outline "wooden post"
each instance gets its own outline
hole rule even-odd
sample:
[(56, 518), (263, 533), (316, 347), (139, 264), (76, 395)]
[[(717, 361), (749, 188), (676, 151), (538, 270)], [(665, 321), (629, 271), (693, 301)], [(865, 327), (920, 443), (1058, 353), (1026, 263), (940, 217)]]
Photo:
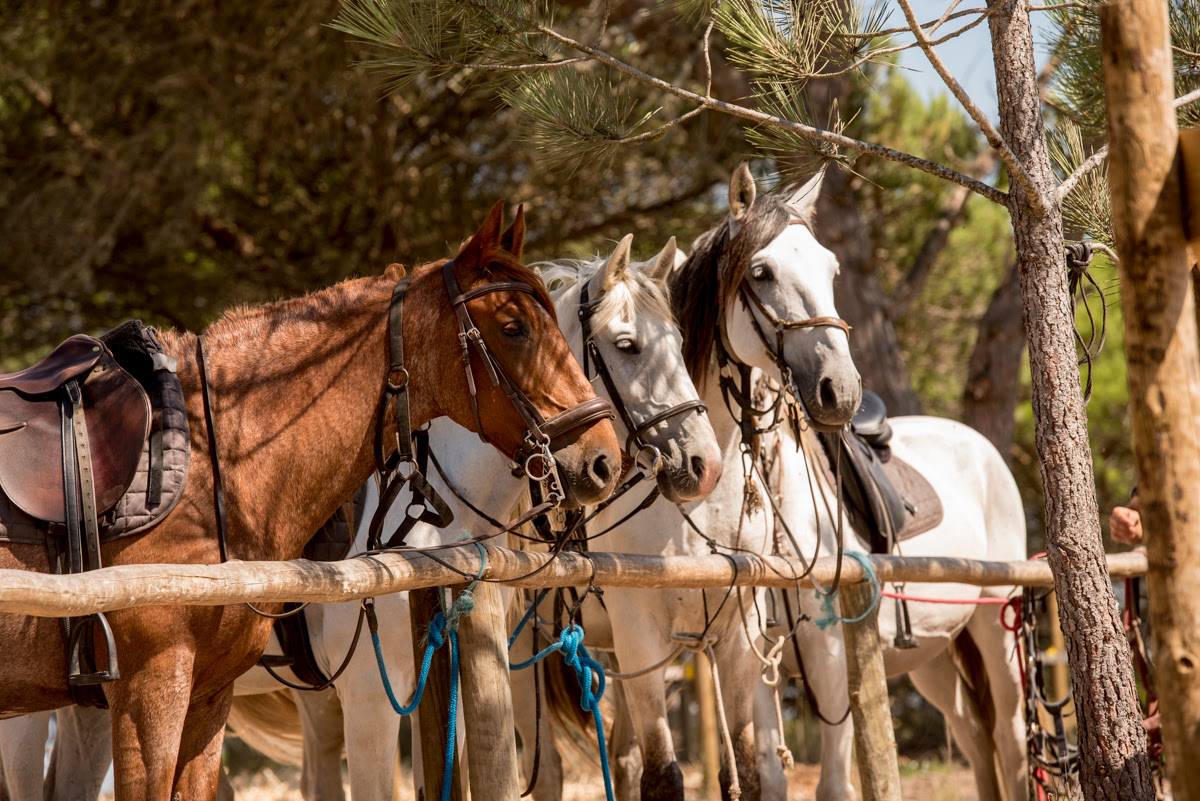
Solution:
[[(854, 737), (863, 801), (901, 801), (896, 743), (892, 722), (878, 626), (878, 605), (859, 622), (843, 624), (847, 663), (848, 687), (854, 727)], [(873, 600), (873, 586), (867, 582), (851, 583), (842, 582), (839, 591), (841, 615), (851, 620), (863, 615)]]
[(467, 738), (467, 755), (470, 768), (468, 775), (472, 801), (517, 801), (523, 789), (519, 782), (514, 723), (509, 680), (509, 661), (504, 613), (498, 585), (481, 582), (474, 588), (475, 605), (470, 615), (461, 619), (459, 633), (462, 692), (463, 724)]
[[(1157, 644), (1156, 664), (1167, 772), (1175, 798), (1200, 799), (1200, 761), (1195, 758), (1200, 732), (1200, 490), (1200, 352), (1184, 226), (1184, 207), (1180, 179), (1172, 58), (1167, 5), (1159, 0), (1116, 0), (1099, 8), (1110, 149), (1110, 180), (1125, 327), (1130, 402), (1144, 529), (1147, 533), (1149, 568), (1147, 579), (1152, 630)], [(1200, 195), (1188, 199), (1194, 206)]]
[(710, 801), (717, 801), (721, 796), (719, 780), (720, 760), (719, 742), (712, 671), (706, 654), (702, 652), (695, 652), (695, 689), (699, 710), (699, 729), (700, 751), (703, 770), (703, 788), (702, 797)]
[[(413, 738), (420, 737), (421, 765), (423, 779), (424, 801), (435, 801), (441, 798), (446, 737), (448, 728), (448, 709), (450, 686), (450, 657), (448, 644), (438, 649), (433, 658), (424, 694), (418, 709), (419, 731), (414, 730)], [(427, 588), (410, 592), (410, 615), (415, 671), (419, 674), (424, 653), (424, 640), (430, 622), (440, 609), (441, 588)], [(455, 767), (451, 775), (450, 801), (464, 801), (459, 758), (456, 754)]]

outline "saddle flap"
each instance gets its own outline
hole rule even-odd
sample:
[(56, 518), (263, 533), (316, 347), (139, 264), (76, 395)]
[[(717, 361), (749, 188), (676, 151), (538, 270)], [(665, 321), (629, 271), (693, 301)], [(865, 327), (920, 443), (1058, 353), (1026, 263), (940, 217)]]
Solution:
[[(102, 513), (116, 505), (136, 474), (143, 443), (150, 431), (151, 410), (145, 390), (118, 365), (101, 343), (101, 351), (90, 364), (83, 360), (60, 362), (67, 367), (37, 374), (35, 368), (5, 377), (24, 376), (16, 384), (22, 388), (47, 385), (67, 374), (83, 384), (83, 408), (91, 453), (97, 512)], [(12, 391), (11, 381), (8, 390), (0, 392), (0, 425), (0, 437), (0, 488), (17, 507), (36, 519), (52, 523), (65, 523), (65, 515), (61, 415), (57, 393), (28, 398), (23, 391)], [(73, 337), (54, 353), (81, 337)], [(86, 338), (92, 344), (100, 341)]]

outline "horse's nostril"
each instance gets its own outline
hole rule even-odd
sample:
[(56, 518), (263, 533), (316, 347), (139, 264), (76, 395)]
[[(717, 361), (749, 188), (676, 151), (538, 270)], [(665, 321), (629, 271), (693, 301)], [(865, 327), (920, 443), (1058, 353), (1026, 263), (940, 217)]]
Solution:
[(699, 456), (692, 456), (690, 462), (692, 473), (697, 481), (703, 481), (705, 470), (705, 460)]
[(606, 484), (611, 476), (611, 469), (606, 456), (601, 455), (592, 463), (592, 472), (600, 484)]
[(821, 406), (826, 409), (832, 409), (837, 407), (838, 403), (836, 393), (833, 387), (833, 383), (831, 378), (826, 377), (820, 380), (819, 385), (819, 397)]

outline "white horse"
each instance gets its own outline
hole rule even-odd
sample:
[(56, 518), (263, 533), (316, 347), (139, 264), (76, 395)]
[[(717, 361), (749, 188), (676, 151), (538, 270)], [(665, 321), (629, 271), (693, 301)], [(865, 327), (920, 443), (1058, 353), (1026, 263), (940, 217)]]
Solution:
[[(681, 340), (670, 314), (662, 280), (674, 262), (674, 240), (652, 261), (643, 265), (629, 264), (630, 237), (625, 237), (607, 262), (542, 265), (543, 274), (553, 293), (565, 336), (581, 358), (585, 348), (580, 315), (580, 292), (586, 287), (590, 305), (590, 364), (599, 354), (620, 397), (608, 397), (616, 405), (623, 406), (644, 445), (653, 445), (662, 456), (655, 486), (667, 497), (681, 501), (707, 495), (721, 474), (721, 464), (711, 427), (693, 403), (699, 399), (682, 363)], [(391, 797), (398, 719), (385, 697), (372, 650), (361, 647), (335, 686), (342, 713), (352, 797), (362, 799)], [(496, 518), (504, 519), (527, 491), (524, 482), (511, 478), (508, 465), (456, 428), (435, 423), (430, 430), (431, 449), (452, 485), (477, 508)], [(415, 686), (407, 595), (395, 594), (376, 599), (385, 664), (397, 696), (405, 698)], [(314, 648), (326, 671), (333, 669), (348, 649), (358, 615), (358, 603), (325, 605), (321, 629), (312, 631)], [(234, 729), (254, 745), (281, 735), (270, 714), (246, 715), (245, 703), (236, 699), (231, 719)], [(437, 471), (431, 470), (430, 480), (455, 509), (456, 520), (474, 533), (485, 533), (492, 527), (456, 498)], [(419, 525), (408, 539), (414, 546), (446, 543), (448, 534)], [(309, 726), (303, 740), (328, 741), (333, 734)], [(302, 692), (296, 699), (302, 707), (313, 702)], [(364, 519), (373, 513), (374, 498), (369, 498)], [(391, 515), (398, 520), (404, 509), (402, 501)], [(360, 530), (358, 548), (364, 547), (364, 532)], [(658, 418), (648, 430), (643, 427), (651, 418)], [(607, 386), (597, 388), (600, 394), (608, 395)], [(314, 772), (306, 760), (305, 775)], [(336, 760), (322, 770), (334, 769)]]
[[(944, 715), (956, 741), (973, 769), (981, 801), (1024, 801), (1028, 796), (1020, 672), (1015, 653), (1014, 635), (1000, 624), (999, 606), (964, 603), (983, 598), (1008, 598), (1013, 588), (911, 582), (903, 587), (904, 595), (945, 600), (951, 603), (909, 602), (912, 632), (919, 645), (903, 649), (895, 646), (896, 622), (892, 600), (880, 598), (879, 625), (888, 677), (908, 673), (916, 688)], [(917, 416), (892, 419), (891, 454), (916, 468), (932, 485), (944, 506), (941, 524), (898, 545), (897, 552), (907, 556), (931, 556), (991, 560), (1020, 560), (1026, 557), (1026, 534), (1022, 503), (1015, 482), (997, 450), (978, 432), (952, 420)], [(802, 625), (797, 633), (796, 649), (786, 645), (782, 651), (784, 675), (801, 676), (800, 659), (822, 718), (821, 778), (815, 795), (819, 801), (855, 798), (851, 777), (852, 722), (848, 716), (837, 726), (848, 707), (842, 628)], [(829, 508), (820, 500), (821, 492), (833, 503), (834, 493), (820, 470), (805, 460), (821, 449), (809, 432), (801, 449), (786, 429), (781, 430), (776, 474), (772, 476), (783, 517), (807, 560), (812, 558), (819, 537), (823, 553), (835, 553), (836, 539)], [(779, 761), (773, 757), (780, 740), (773, 706), (763, 701), (759, 721), (763, 728), (760, 745), (769, 785), (778, 788), (782, 783)], [(814, 593), (789, 591), (787, 603), (792, 613), (821, 617)], [(846, 549), (870, 550), (845, 521)], [(779, 627), (769, 632), (773, 637), (785, 634), (790, 625), (778, 606)], [(822, 485), (814, 498), (809, 477)], [(883, 589), (898, 593), (902, 589), (887, 583)], [(777, 788), (772, 797), (784, 798)]]
[[(810, 227), (821, 175), (793, 192), (759, 197), (746, 165), (740, 166), (729, 186), (729, 217), (697, 242), (689, 258), (671, 277), (673, 304), (684, 335), (689, 368), (709, 408), (725, 466), (721, 481), (707, 499), (678, 505), (659, 502), (592, 543), (592, 548), (643, 554), (704, 554), (737, 550), (770, 553), (774, 520), (758, 477), (745, 471), (742, 431), (724, 396), (722, 379), (737, 382), (742, 370), (760, 369), (779, 381), (795, 378), (795, 389), (816, 425), (836, 429), (849, 421), (859, 402), (861, 381), (851, 359), (844, 324), (836, 318), (832, 288), (838, 265), (833, 254), (816, 241)], [(612, 631), (585, 618), (590, 648), (609, 636), (621, 671), (652, 670), (620, 682), (641, 756), (640, 799), (647, 801), (684, 798), (683, 784), (667, 719), (664, 670), (682, 639), (698, 645), (697, 633), (712, 639), (735, 765), (723, 757), (722, 784), (727, 796), (735, 779), (744, 800), (760, 797), (753, 706), (761, 664), (750, 649), (759, 635), (757, 604), (746, 603), (743, 616), (733, 595), (723, 590), (696, 591), (608, 588), (603, 593)], [(625, 497), (611, 505), (593, 524), (598, 531), (628, 514), (641, 499)], [(614, 742), (618, 763), (637, 761), (621, 742)], [(557, 787), (548, 787), (538, 798), (557, 798)], [(636, 795), (632, 787), (624, 786), (622, 796)]]
[[(643, 461), (661, 494), (674, 502), (707, 496), (721, 475), (722, 465), (714, 435), (683, 363), (681, 337), (671, 315), (664, 277), (675, 263), (674, 239), (650, 263), (630, 263), (631, 236), (624, 238), (607, 261), (543, 264), (564, 334), (581, 360), (586, 346), (592, 366), (601, 359), (619, 398), (612, 397), (608, 382), (596, 389), (628, 415), (617, 424), (648, 453), (658, 454), (655, 466)], [(364, 638), (333, 690), (314, 693), (285, 691), (259, 667), (237, 680), (230, 725), (241, 738), (279, 760), (303, 762), (302, 790), (309, 801), (343, 798), (339, 767), (343, 740), (350, 769), (351, 795), (359, 799), (391, 798), (399, 720), (384, 695), (375, 656)], [(489, 516), (504, 519), (527, 491), (525, 482), (511, 477), (509, 463), (462, 428), (435, 422), (429, 431), (432, 452), (454, 488)], [(415, 685), (407, 596), (402, 593), (379, 597), (376, 602), (384, 661), (398, 698), (407, 697)], [(359, 603), (312, 605), (307, 611), (310, 636), (318, 662), (327, 675), (336, 669), (349, 649), (358, 618)], [(429, 480), (455, 511), (456, 523), (475, 533), (486, 533), (492, 526), (459, 500), (436, 470), (430, 470)], [(408, 536), (410, 546), (437, 545), (451, 540), (460, 532), (439, 532), (421, 523)], [(579, 298), (587, 288), (589, 340), (584, 340)], [(407, 504), (401, 496), (388, 518), (389, 527), (402, 520)], [(83, 772), (98, 770), (101, 778), (107, 765), (98, 757), (76, 767)], [(379, 499), (372, 485), (362, 522), (369, 520)], [(355, 548), (366, 550), (366, 525), (359, 526)], [(42, 750), (37, 745), (39, 780)], [(73, 801), (83, 795), (59, 795)], [(0, 745), (7, 738), (0, 727)], [(62, 736), (57, 745), (70, 746)]]

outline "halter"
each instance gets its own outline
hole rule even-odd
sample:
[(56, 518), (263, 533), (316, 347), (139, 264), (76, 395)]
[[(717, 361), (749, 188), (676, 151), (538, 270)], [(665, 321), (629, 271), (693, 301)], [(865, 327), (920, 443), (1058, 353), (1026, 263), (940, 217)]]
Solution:
[(707, 413), (707, 405), (701, 400), (689, 400), (649, 417), (639, 425), (634, 420), (620, 393), (592, 336), (591, 319), (602, 298), (589, 303), (589, 281), (584, 281), (581, 289), (578, 313), (581, 325), (584, 345), (582, 366), (586, 377), (590, 378), (589, 361), (594, 361), (597, 373), (603, 382), (622, 421), (629, 433), (626, 443), (626, 451), (644, 477), (652, 476), (661, 470), (662, 458), (659, 449), (644, 440), (643, 435), (663, 421), (690, 412)]
[[(523, 443), (512, 457), (522, 471), (536, 481), (549, 484), (547, 497), (556, 505), (564, 500), (552, 451), (566, 435), (615, 416), (608, 401), (595, 396), (546, 420), (513, 380), (508, 372), (489, 350), (467, 307), (469, 301), (490, 293), (515, 291), (529, 294), (542, 301), (535, 289), (525, 282), (511, 281), (485, 283), (463, 292), (460, 288), (450, 259), (442, 267), (443, 280), (455, 313), (462, 358), (477, 434), (485, 444), (489, 441), (482, 427), (472, 366), (472, 348), (478, 352), (493, 386), (501, 388), (526, 425)], [(403, 302), (411, 278), (406, 276), (398, 281), (393, 291), (389, 316), (389, 370), (377, 416), (375, 451), (376, 466), (381, 474), (395, 473), (384, 489), (370, 529), (369, 546), (378, 549), (384, 516), (405, 484), (410, 484), (414, 497), (409, 509), (409, 518), (443, 528), (453, 521), (453, 513), (425, 478), (413, 450), (408, 395), (409, 374), (404, 365), (403, 330)], [(388, 403), (394, 398), (397, 427), (397, 451), (388, 459), (384, 458), (382, 431)], [(388, 548), (402, 543), (410, 523), (388, 542)]]

